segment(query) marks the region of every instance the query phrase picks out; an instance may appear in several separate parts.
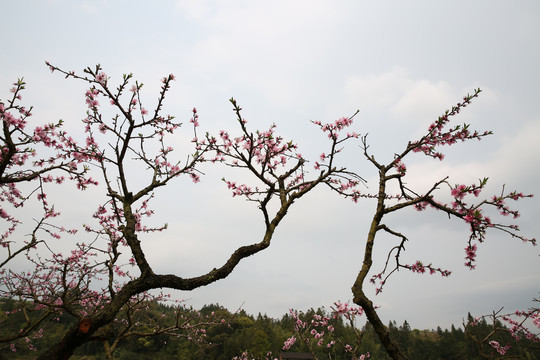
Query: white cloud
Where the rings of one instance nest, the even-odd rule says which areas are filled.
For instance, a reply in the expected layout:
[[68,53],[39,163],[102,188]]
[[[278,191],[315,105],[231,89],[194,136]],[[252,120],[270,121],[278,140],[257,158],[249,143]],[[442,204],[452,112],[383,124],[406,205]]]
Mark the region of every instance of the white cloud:
[[80,6],[83,11],[90,14],[96,14],[101,11],[105,11],[109,6],[109,1],[107,0],[94,0],[90,1],[83,1],[81,5]]
[[503,139],[501,146],[498,150],[495,162],[492,166],[494,173],[500,178],[504,178],[516,182],[525,180],[524,175],[528,178],[537,180],[540,175],[540,164],[538,156],[540,153],[540,142],[538,141],[540,132],[540,118],[518,126],[518,132],[511,134],[500,134]]
[[420,125],[424,125],[427,119],[431,119],[435,120],[443,111],[451,106],[460,99],[456,95],[456,91],[448,83],[443,81],[439,81],[435,83],[421,79],[423,80],[411,81],[396,103],[392,106],[391,110],[397,118],[409,119]]
[[446,110],[461,100],[462,96],[471,91],[473,87],[464,92],[448,82],[443,80],[433,81],[413,76],[409,70],[400,66],[395,66],[379,74],[368,74],[348,76],[344,86],[344,94],[347,102],[346,107],[353,105],[371,111],[383,111],[388,115],[392,115],[392,119],[405,123],[412,123],[415,127],[427,125],[429,120],[433,121]]
[[348,102],[355,104],[361,108],[388,108],[395,105],[406,90],[412,86],[413,81],[404,67],[395,66],[382,74],[352,75],[346,80],[344,89],[345,97]]
[[188,18],[190,18],[198,20],[202,20],[206,18],[209,14],[211,10],[208,0],[177,0],[175,8],[178,11],[185,14]]

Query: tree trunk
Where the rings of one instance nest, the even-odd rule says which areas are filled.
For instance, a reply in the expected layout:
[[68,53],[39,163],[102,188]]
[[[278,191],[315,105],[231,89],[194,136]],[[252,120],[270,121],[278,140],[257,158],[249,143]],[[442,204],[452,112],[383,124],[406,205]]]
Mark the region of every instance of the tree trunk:
[[363,308],[367,318],[374,329],[380,340],[390,357],[394,360],[408,360],[406,356],[401,352],[398,345],[395,341],[391,339],[389,331],[386,327],[382,322],[377,313],[374,307],[372,302],[368,299],[362,291],[355,295],[354,302]]
[[37,358],[37,360],[66,360],[70,358],[76,348],[88,341],[89,335],[83,333],[79,331],[79,325],[77,324],[63,337],[62,341],[51,347],[44,353]]
[[373,217],[367,238],[366,243],[363,264],[352,288],[354,299],[354,303],[362,307],[368,320],[373,327],[381,342],[392,359],[397,360],[407,360],[399,348],[397,343],[390,338],[389,332],[379,317],[375,309],[371,300],[369,300],[363,291],[363,284],[371,268],[373,261],[373,248],[376,235],[380,228],[381,221],[384,215],[385,207],[384,203],[386,196],[386,182],[388,179],[385,172],[390,168],[379,165],[374,159],[370,160],[379,168],[379,188],[377,206],[376,211]]

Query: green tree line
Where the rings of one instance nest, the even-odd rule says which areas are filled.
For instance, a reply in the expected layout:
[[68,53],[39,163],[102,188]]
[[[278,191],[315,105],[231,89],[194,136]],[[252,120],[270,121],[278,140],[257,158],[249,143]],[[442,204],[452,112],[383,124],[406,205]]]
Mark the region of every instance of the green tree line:
[[[206,325],[202,333],[203,340],[192,338],[187,334],[160,334],[143,336],[135,334],[120,339],[111,356],[116,360],[139,359],[183,359],[190,360],[201,359],[230,360],[246,351],[255,358],[266,359],[270,351],[273,358],[279,358],[284,342],[293,334],[294,318],[287,313],[277,320],[260,313],[256,316],[248,314],[243,310],[232,313],[218,304],[207,305],[198,311],[190,308],[173,306],[155,302],[151,302],[131,320],[144,324],[151,320],[152,325],[166,326],[174,321],[180,311],[183,318],[210,317],[223,320]],[[497,354],[483,346],[478,339],[485,339],[493,330],[493,326],[484,319],[476,320],[469,314],[464,328],[452,325],[450,329],[437,328],[429,330],[412,329],[406,320],[399,326],[394,320],[388,323],[387,328],[409,358],[423,360],[464,359],[484,359],[481,353]],[[33,359],[50,343],[59,340],[65,330],[74,324],[75,318],[66,313],[60,316],[48,318],[41,323],[39,334],[28,341],[22,340],[13,347],[8,344],[2,344],[0,359]],[[359,353],[369,353],[372,359],[390,359],[371,325],[367,323],[359,328],[362,335],[360,340],[351,326],[338,317],[331,320],[336,335],[345,343],[357,345]],[[79,348],[73,358],[79,360],[107,360],[105,346],[111,344],[118,334],[118,329],[111,325],[107,338],[97,338]],[[505,346],[509,345],[508,355],[525,353],[526,359],[531,360],[540,359],[540,346],[526,340],[515,341],[508,332],[500,331],[489,338]],[[14,310],[14,302],[4,298],[0,303],[0,336],[12,332],[25,324],[25,316],[39,318],[39,313],[17,313],[8,317],[4,315]],[[325,347],[316,348],[318,359],[351,359],[343,347],[336,346],[329,350]],[[325,308],[311,309],[303,314],[305,319],[311,319],[315,313],[322,316],[329,314]],[[289,351],[308,352],[307,346],[298,340]],[[496,323],[497,327],[504,328],[504,324]]]

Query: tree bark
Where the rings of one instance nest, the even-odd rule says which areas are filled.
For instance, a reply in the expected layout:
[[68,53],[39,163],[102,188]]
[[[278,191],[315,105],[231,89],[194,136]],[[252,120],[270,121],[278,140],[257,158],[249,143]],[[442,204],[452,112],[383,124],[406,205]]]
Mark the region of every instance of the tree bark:
[[387,181],[386,172],[389,168],[377,164],[373,158],[372,161],[379,169],[379,181],[378,198],[376,211],[372,220],[366,243],[363,264],[361,269],[352,288],[354,303],[362,307],[368,320],[373,327],[381,342],[392,359],[397,360],[408,360],[399,348],[398,344],[390,338],[389,332],[385,325],[381,321],[371,300],[369,300],[363,291],[363,284],[371,268],[373,260],[372,257],[373,248],[377,231],[381,229],[381,221],[385,213],[386,181]]
[[372,301],[369,300],[361,290],[358,294],[355,294],[354,301],[356,304],[362,307],[365,313],[368,320],[373,327],[381,342],[385,348],[390,357],[395,360],[408,360],[406,356],[400,351],[398,344],[394,340],[390,338],[390,334],[388,330],[379,317],[373,305]]

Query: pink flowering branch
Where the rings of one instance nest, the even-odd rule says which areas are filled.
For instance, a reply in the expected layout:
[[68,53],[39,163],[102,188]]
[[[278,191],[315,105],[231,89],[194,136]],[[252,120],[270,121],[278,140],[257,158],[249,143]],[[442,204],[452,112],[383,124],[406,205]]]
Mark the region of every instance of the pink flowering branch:
[[[13,253],[8,242],[9,259],[42,241],[50,252],[50,257],[27,253],[27,259],[36,266],[33,272],[2,271],[3,286],[0,290],[6,297],[18,296],[20,308],[26,311],[46,309],[48,314],[60,315],[65,312],[80,320],[98,316],[113,301],[126,282],[138,280],[123,268],[121,255],[123,247],[128,247],[132,253],[130,263],[137,266],[141,273],[152,273],[135,233],[161,231],[167,227],[147,227],[143,221],[154,213],[149,207],[149,202],[154,196],[154,190],[183,174],[189,175],[194,181],[198,181],[198,171],[195,166],[202,158],[204,150],[190,157],[186,163],[172,161],[172,148],[166,145],[166,136],[173,133],[180,125],[172,116],[161,116],[163,101],[175,76],[171,75],[164,78],[159,98],[152,117],[142,105],[140,99],[141,84],[137,82],[131,88],[126,104],[124,100],[132,75],[125,75],[120,85],[113,91],[109,86],[109,79],[99,66],[94,69],[86,68],[84,77],[71,72],[66,72],[49,64],[51,70],[60,72],[70,77],[87,82],[90,86],[85,95],[88,108],[85,124],[85,140],[82,145],[64,134],[58,135],[64,143],[58,145],[46,137],[47,133],[42,130],[26,140],[22,145],[45,141],[63,151],[61,158],[71,161],[55,165],[53,160],[36,162],[37,167],[49,162],[54,164],[39,172],[20,171],[21,176],[2,177],[2,189],[8,200],[24,199],[16,193],[14,183],[35,178],[39,179],[38,198],[44,205],[49,206],[41,183],[53,181],[41,174],[56,169],[66,169],[79,180],[78,187],[84,190],[88,184],[98,184],[89,178],[85,179],[81,176],[91,168],[100,168],[108,199],[93,215],[99,226],[83,225],[87,232],[93,233],[95,237],[89,245],[83,243],[77,245],[79,249],[67,257],[54,251],[47,243],[38,239],[36,234],[38,229],[47,231],[56,239],[57,232],[41,220],[33,233],[32,242]],[[151,174],[148,185],[137,191],[132,191],[127,184],[127,169],[138,163],[142,165],[141,173]],[[8,111],[15,106],[6,107],[2,104],[2,117],[8,145],[14,142],[8,137],[14,133],[8,126],[19,126],[16,130],[23,134],[24,117],[17,124]],[[16,144],[4,152],[13,157],[18,166],[25,169],[20,144]],[[102,115],[100,102],[103,98],[118,111],[109,121]],[[124,294],[125,300],[119,300],[108,316],[112,315],[128,302],[130,296],[146,291],[131,289]],[[27,323],[21,332],[3,341],[10,341],[25,336],[37,327],[37,323]],[[103,288],[94,283],[103,278],[107,279],[107,286]],[[50,354],[56,351],[65,351],[65,342]],[[77,327],[71,333],[80,338],[81,334]],[[4,191],[4,179],[10,192]],[[140,207],[131,207],[137,201]],[[4,155],[2,164],[8,163]],[[83,164],[83,171],[76,171]],[[3,166],[4,173],[10,166]],[[29,116],[28,112],[22,110],[25,116]],[[108,147],[99,145],[105,142]]]
[[[5,222],[7,230],[0,234],[0,247],[4,249],[5,253],[0,261],[0,269],[19,254],[36,247],[41,241],[36,234],[45,220],[56,217],[60,214],[48,200],[46,190],[47,183],[63,184],[67,177],[76,181],[78,185],[92,183],[91,178],[86,177],[87,169],[78,167],[77,162],[69,156],[70,141],[65,133],[61,129],[63,124],[61,120],[56,123],[41,125],[29,130],[29,118],[32,114],[32,107],[27,108],[20,104],[26,83],[20,78],[11,89],[11,98],[4,101],[0,99],[0,117],[2,124],[0,135],[0,221]],[[33,232],[31,240],[14,247],[14,242],[10,240],[20,222],[12,212],[16,209],[21,208],[31,198],[38,200],[44,212]],[[19,184],[31,184],[30,190],[21,190]]]
[[[333,125],[325,127],[318,122],[315,122],[325,131],[331,128],[330,145],[330,151],[324,157],[328,164],[315,163],[316,175],[310,177],[306,165],[306,161],[298,151],[298,146],[291,141],[286,141],[275,133],[276,127],[274,123],[267,131],[250,132],[247,127],[247,122],[241,115],[241,109],[235,99],[230,99],[241,131],[239,135],[232,135],[225,131],[220,131],[218,137],[207,133],[204,139],[192,139],[198,150],[208,146],[214,151],[215,156],[206,161],[218,162],[232,168],[243,169],[254,177],[258,185],[239,184],[234,181],[223,179],[233,196],[244,196],[247,200],[257,202],[264,216],[266,227],[270,229],[277,225],[294,201],[300,198],[319,184],[325,184],[331,188],[344,193],[348,190],[353,189],[364,180],[359,176],[342,167],[335,167],[336,156],[341,150],[337,146],[345,141],[359,137],[355,134],[341,135],[341,130],[352,123],[352,118],[342,118]],[[269,211],[269,204],[275,198],[279,200],[279,210],[272,216]]]
[[[142,103],[143,84],[133,80],[132,74],[124,75],[116,84],[98,64],[95,68],[86,68],[82,74],[63,70],[47,62],[50,70],[89,85],[84,95],[87,109],[83,122],[82,138],[77,140],[61,134],[67,169],[73,177],[91,172],[99,178],[105,198],[93,213],[91,221],[82,225],[90,241],[81,242],[68,254],[60,254],[49,242],[43,242],[48,253],[27,253],[27,259],[35,266],[32,272],[5,271],[0,275],[5,282],[4,293],[19,297],[21,302],[50,312],[53,317],[68,313],[76,322],[59,341],[40,355],[39,359],[68,358],[77,347],[86,342],[106,335],[105,329],[123,312],[127,317],[134,308],[125,307],[150,290],[160,288],[190,290],[213,283],[228,276],[242,260],[267,248],[270,244],[275,230],[294,202],[320,184],[325,184],[344,193],[353,191],[363,178],[333,164],[344,140],[358,138],[356,134],[341,135],[341,130],[351,124],[353,118],[341,119],[327,128],[331,131],[329,150],[316,174],[309,176],[305,165],[307,161],[297,152],[297,145],[277,135],[273,126],[267,131],[249,132],[236,101],[232,101],[240,129],[240,135],[234,136],[225,131],[220,132],[219,138],[206,135],[204,139],[198,140],[199,117],[195,108],[190,121],[195,135],[193,152],[185,157],[179,157],[173,146],[175,140],[170,137],[179,130],[181,123],[172,116],[163,114],[164,100],[175,78],[172,74],[164,77],[156,104],[151,108]],[[174,274],[156,274],[141,245],[147,234],[167,230],[167,224],[159,226],[150,225],[148,219],[153,216],[152,200],[160,194],[160,189],[185,176],[195,182],[200,180],[199,164],[213,162],[249,172],[259,184],[255,186],[226,182],[234,194],[258,203],[264,215],[265,227],[261,238],[250,245],[238,247],[223,264],[202,275],[187,278]],[[119,332],[141,336],[146,333],[127,322]],[[89,177],[79,177],[78,186],[81,190],[97,182]],[[46,193],[39,188],[37,194],[40,201],[48,206]],[[52,235],[58,232],[56,228],[42,225]],[[168,332],[178,328],[153,328],[158,332]],[[275,199],[278,205],[275,213],[270,205]],[[42,183],[52,180],[43,176]]]
[[[33,274],[18,274],[4,268],[10,261],[20,254],[24,254],[28,257],[39,244],[47,244],[42,234],[48,235],[50,239],[60,239],[60,234],[65,233],[73,234],[77,231],[55,225],[50,222],[61,214],[48,200],[46,189],[50,184],[63,184],[67,178],[76,182],[78,187],[84,187],[96,183],[87,174],[88,168],[78,166],[78,162],[70,156],[71,140],[62,129],[63,122],[38,125],[34,129],[29,128],[29,118],[32,114],[32,107],[27,108],[20,104],[26,83],[20,78],[11,90],[12,98],[4,102],[0,99],[0,117],[2,121],[2,129],[0,135],[0,218],[8,224],[7,229],[0,237],[0,245],[4,252],[0,261],[0,276],[3,285],[0,289],[0,296],[14,298],[19,305],[14,312],[23,312],[25,321],[17,333],[9,334],[2,338],[0,342],[12,342],[23,338],[30,349],[35,351],[31,339],[43,336],[39,326],[45,320],[57,313],[54,307],[45,307],[41,301],[33,302],[33,298],[25,296],[29,291],[16,291],[33,284],[32,280]],[[37,200],[44,213],[37,219],[27,241],[12,241],[16,228],[22,223],[11,212],[24,206],[30,199]],[[41,312],[37,318],[28,315],[37,311]],[[34,280],[41,281],[37,275]]]
[[176,305],[173,317],[163,313],[159,318],[148,317],[147,312],[151,304],[169,300],[167,295],[161,294],[154,296],[148,293],[142,293],[132,298],[124,306],[115,320],[101,330],[98,334],[94,335],[94,339],[103,341],[106,358],[110,360],[114,359],[114,351],[122,340],[129,337],[146,338],[158,336],[165,336],[169,338],[184,338],[200,348],[207,348],[212,346],[207,337],[207,331],[210,327],[219,326],[229,326],[228,320],[214,312],[204,315],[200,312],[186,306],[182,303]]
[[[358,347],[362,341],[363,332],[359,330],[356,324],[357,318],[363,315],[363,308],[351,306],[349,304],[337,301],[331,308],[331,314],[325,314],[313,313],[310,317],[309,315],[290,309],[290,315],[294,321],[294,325],[293,334],[284,343],[283,350],[288,350],[292,348],[297,341],[299,341],[305,344],[315,359],[319,359],[317,353],[324,352],[329,359],[335,358],[333,355],[337,347],[341,347],[352,359],[359,360],[363,360],[370,357],[369,353],[365,354],[358,354]],[[345,343],[340,337],[335,334],[334,322],[340,318],[345,320],[348,325],[352,328],[356,335],[356,344],[352,345]]]
[[[186,174],[197,183],[199,172],[196,167],[204,158],[205,148],[188,157],[187,161],[173,160],[174,149],[167,143],[167,136],[175,132],[182,125],[170,115],[160,115],[166,94],[175,78],[172,74],[162,79],[162,85],[157,104],[151,116],[141,102],[140,94],[143,84],[136,81],[129,89],[132,74],[124,75],[120,83],[114,91],[110,86],[110,80],[98,64],[94,69],[86,68],[84,77],[71,72],[67,72],[48,64],[52,71],[58,71],[66,75],[86,82],[91,86],[85,95],[88,107],[87,116],[83,121],[86,125],[86,147],[76,146],[74,151],[81,162],[88,163],[100,168],[106,186],[109,199],[98,210],[94,215],[101,225],[96,229],[85,225],[86,230],[109,238],[112,253],[119,253],[118,246],[129,246],[141,273],[151,272],[150,267],[138,242],[127,228],[133,228],[133,232],[152,232],[166,230],[166,225],[157,228],[144,226],[143,219],[152,215],[153,211],[148,208],[149,200],[153,198],[155,190],[166,185],[173,179]],[[146,178],[147,185],[135,191],[131,190],[128,185],[127,169],[135,166],[140,167],[140,173],[149,174]],[[100,98],[104,98],[118,113],[106,121],[101,114]],[[105,141],[112,152],[105,151],[106,147],[98,144]],[[140,207],[134,208],[131,204],[141,203]]]
[[[470,318],[468,323],[463,323],[466,335],[478,346],[480,356],[487,359],[528,358],[530,354],[540,347],[540,310],[537,306],[525,311],[515,311],[514,313],[502,314],[502,308],[497,311],[493,311],[492,314],[479,316],[474,319]],[[523,343],[519,348],[514,348],[509,344],[502,345],[496,338],[500,334],[508,334],[517,342]],[[489,332],[480,336],[476,334],[475,330],[479,323],[487,319],[491,321],[491,328]],[[536,327],[536,331],[530,329],[530,326],[525,325],[526,322],[532,322],[532,327]],[[533,300],[538,303],[538,298]]]
[[[91,262],[95,256],[90,247],[80,243],[77,250],[73,250],[68,256],[52,252],[50,258],[30,253],[26,254],[28,260],[36,266],[32,272],[16,272],[12,270],[4,271],[1,274],[3,285],[0,291],[0,296],[4,298],[10,298],[17,303],[16,311],[25,314],[25,323],[19,331],[0,339],[0,342],[8,342],[15,349],[18,343],[23,344],[33,351],[37,350],[32,343],[32,339],[36,339],[38,327],[44,320],[50,318],[54,320],[65,314],[69,314],[76,318],[83,318],[94,312],[102,306],[101,301],[105,299],[105,295],[92,289],[92,281],[98,281],[97,266]],[[27,313],[38,313],[38,318],[26,316]],[[46,249],[49,248],[45,242]]]
[[[392,229],[382,221],[384,217],[406,208],[413,208],[420,212],[425,210],[429,207],[464,221],[471,230],[466,249],[466,267],[474,268],[477,246],[475,242],[483,242],[488,229],[499,230],[535,245],[537,240],[526,238],[519,234],[517,225],[494,221],[484,215],[486,207],[495,207],[503,216],[510,215],[517,217],[519,214],[508,206],[507,200],[515,200],[533,196],[515,192],[505,193],[504,188],[501,194],[478,201],[470,201],[471,195],[477,198],[485,187],[487,179],[480,180],[479,184],[467,186],[450,184],[448,176],[436,182],[426,192],[419,192],[412,189],[403,179],[408,175],[405,160],[410,154],[419,153],[442,161],[445,157],[439,149],[443,146],[450,146],[460,142],[476,139],[480,140],[491,133],[490,131],[480,132],[470,130],[468,124],[451,126],[450,119],[459,113],[461,109],[469,105],[472,100],[478,96],[480,89],[476,89],[473,94],[465,96],[462,101],[440,116],[437,121],[430,125],[426,134],[416,141],[410,141],[401,153],[396,153],[393,160],[386,165],[378,162],[373,155],[369,154],[366,136],[362,138],[364,156],[377,170],[379,174],[378,192],[370,196],[377,199],[376,210],[367,237],[363,265],[353,286],[354,302],[362,307],[390,356],[394,359],[406,359],[397,345],[390,337],[371,302],[364,292],[363,285],[372,268],[373,260],[373,248],[377,233],[383,231],[399,239],[399,244],[390,249],[383,270],[370,277],[370,283],[379,283],[375,293],[380,292],[391,276],[402,268],[420,274],[434,274],[438,273],[444,277],[449,276],[451,272],[420,260],[410,264],[403,263],[401,259],[405,250],[405,243],[409,240],[406,236]],[[436,197],[446,185],[454,201],[449,205]],[[399,194],[389,194],[387,189],[388,183],[396,183],[399,189]]]

